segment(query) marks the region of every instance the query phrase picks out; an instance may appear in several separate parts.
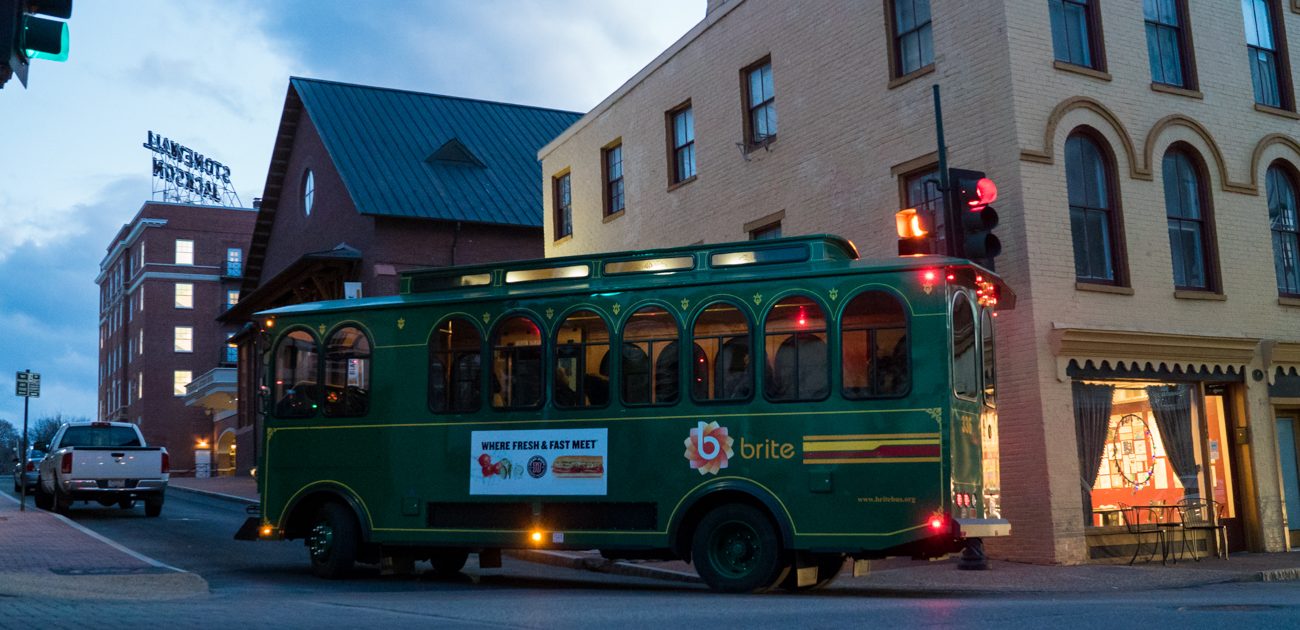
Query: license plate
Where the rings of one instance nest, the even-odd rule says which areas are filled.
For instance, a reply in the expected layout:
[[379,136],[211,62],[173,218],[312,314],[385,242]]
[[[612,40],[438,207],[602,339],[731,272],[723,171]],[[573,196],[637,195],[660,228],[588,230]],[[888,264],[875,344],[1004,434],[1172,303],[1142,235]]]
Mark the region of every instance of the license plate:
[[107,487],[112,488],[123,488],[125,485],[125,480],[119,479],[112,479],[107,481]]

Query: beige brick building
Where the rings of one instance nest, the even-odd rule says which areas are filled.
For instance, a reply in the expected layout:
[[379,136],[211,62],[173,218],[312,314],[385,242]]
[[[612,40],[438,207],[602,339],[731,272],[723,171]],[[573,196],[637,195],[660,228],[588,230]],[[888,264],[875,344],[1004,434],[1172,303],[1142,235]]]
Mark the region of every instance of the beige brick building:
[[1283,551],[1290,527],[1300,531],[1296,439],[1300,428],[1300,279],[1296,278],[1295,195],[1300,183],[1300,123],[1288,46],[1300,47],[1300,0],[1257,0],[1253,5],[1221,0],[973,0],[962,2],[927,0],[711,0],[704,20],[541,151],[546,202],[546,252],[551,256],[820,232],[844,234],[870,258],[895,255],[894,211],[926,201],[925,181],[936,160],[931,85],[941,85],[950,166],[981,169],[998,182],[1003,250],[997,269],[1019,293],[1018,307],[999,318],[1000,413],[1004,511],[1015,527],[1012,543],[992,547],[1002,557],[1072,563],[1130,553],[1118,508],[1202,497],[1218,501],[1233,549]]

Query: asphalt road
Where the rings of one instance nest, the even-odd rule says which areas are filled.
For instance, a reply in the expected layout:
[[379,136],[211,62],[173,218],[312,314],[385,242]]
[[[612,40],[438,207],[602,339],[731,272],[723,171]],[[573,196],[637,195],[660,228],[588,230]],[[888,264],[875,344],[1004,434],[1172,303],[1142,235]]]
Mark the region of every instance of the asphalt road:
[[230,538],[244,517],[241,505],[173,490],[159,519],[145,518],[141,510],[76,506],[72,519],[161,562],[201,574],[210,583],[211,595],[171,602],[52,601],[35,598],[0,598],[0,627],[84,627],[96,619],[118,627],[143,623],[181,627],[367,627],[562,628],[767,627],[833,628],[854,627],[942,628],[1143,627],[1220,628],[1247,624],[1252,628],[1293,628],[1300,624],[1300,583],[1247,583],[1131,593],[975,595],[878,593],[848,585],[801,595],[719,596],[694,585],[597,574],[506,559],[503,569],[483,571],[471,567],[456,579],[380,575],[372,569],[345,581],[320,581],[307,571],[306,551],[299,542],[243,543]]

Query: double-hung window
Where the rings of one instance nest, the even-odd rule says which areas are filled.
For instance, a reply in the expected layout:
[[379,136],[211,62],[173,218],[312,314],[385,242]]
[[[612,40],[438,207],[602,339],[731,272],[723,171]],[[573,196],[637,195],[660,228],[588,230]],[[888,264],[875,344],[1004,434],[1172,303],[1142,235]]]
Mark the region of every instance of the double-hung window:
[[930,4],[930,0],[889,0],[892,33],[893,71],[895,78],[905,76],[922,69],[933,63],[934,59]]
[[604,193],[604,216],[609,216],[625,211],[625,189],[623,171],[623,158],[621,142],[608,147],[603,150]]
[[557,240],[572,235],[572,194],[570,173],[565,173],[553,178],[554,228],[554,239]]
[[1241,0],[1249,62],[1256,104],[1277,108],[1291,108],[1291,103],[1288,97],[1289,85],[1287,78],[1289,71],[1280,44],[1285,41],[1281,34],[1273,0]]
[[1097,15],[1096,0],[1048,0],[1054,53],[1056,60],[1078,66],[1101,70],[1103,65],[1099,49],[1100,36]]
[[1197,165],[1186,151],[1176,149],[1168,152],[1163,159],[1163,176],[1168,229],[1171,250],[1175,288],[1181,290],[1217,290],[1209,261],[1210,244],[1208,212],[1204,182]]
[[670,143],[671,147],[670,160],[670,184],[682,183],[696,177],[695,140],[693,110],[689,101],[686,104],[668,113]]
[[1191,47],[1185,22],[1185,0],[1144,0],[1143,5],[1145,28],[1150,68],[1153,82],[1183,88],[1192,89],[1195,84],[1190,62]]
[[747,115],[745,123],[746,135],[746,143],[751,146],[763,145],[775,139],[777,132],[777,118],[771,62],[769,57],[744,70],[745,104]]
[[1076,278],[1080,282],[1123,284],[1123,279],[1119,271],[1120,249],[1117,237],[1119,229],[1112,186],[1111,166],[1108,156],[1094,139],[1083,133],[1075,133],[1067,138],[1065,149],[1065,162],[1070,221]]

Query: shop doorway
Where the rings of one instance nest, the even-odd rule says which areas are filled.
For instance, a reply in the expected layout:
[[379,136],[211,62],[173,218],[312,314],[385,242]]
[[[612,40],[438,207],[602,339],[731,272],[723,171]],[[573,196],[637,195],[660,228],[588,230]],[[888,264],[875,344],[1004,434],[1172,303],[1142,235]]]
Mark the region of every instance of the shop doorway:
[[1203,447],[1204,459],[1209,462],[1204,471],[1206,487],[1205,497],[1214,500],[1220,507],[1224,522],[1227,526],[1228,552],[1247,551],[1246,524],[1243,511],[1241,484],[1244,477],[1240,468],[1236,428],[1238,424],[1229,395],[1231,388],[1226,384],[1206,384],[1205,389],[1205,438]]
[[1289,530],[1289,547],[1300,547],[1300,440],[1300,415],[1294,414],[1278,415],[1276,421],[1284,500]]
[[215,450],[214,448],[216,463],[216,476],[227,476],[235,474],[236,466],[236,443],[234,431],[227,430],[219,437]]

